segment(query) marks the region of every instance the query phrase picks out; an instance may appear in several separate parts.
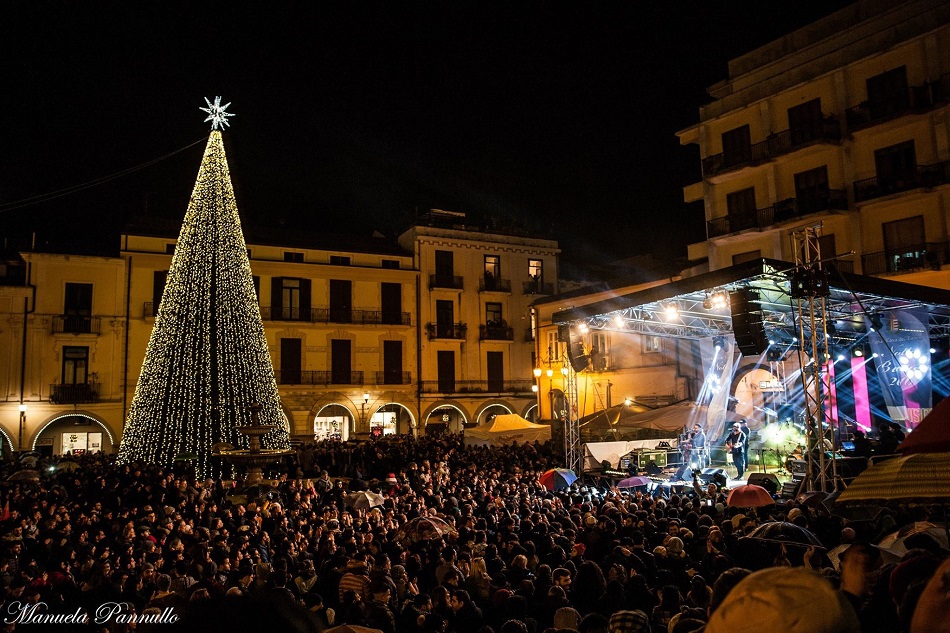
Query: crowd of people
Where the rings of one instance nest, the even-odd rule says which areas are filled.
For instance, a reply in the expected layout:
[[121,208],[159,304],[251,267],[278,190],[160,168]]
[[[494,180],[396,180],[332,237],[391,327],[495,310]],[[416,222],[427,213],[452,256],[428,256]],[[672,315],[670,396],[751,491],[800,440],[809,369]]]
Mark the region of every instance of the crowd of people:
[[[467,448],[457,434],[422,438],[390,437],[359,443],[322,442],[299,448],[295,462],[271,489],[260,486],[248,496],[225,479],[192,480],[184,463],[169,469],[146,465],[116,465],[111,455],[70,457],[71,468],[56,460],[40,462],[41,479],[15,477],[24,464],[16,459],[2,464],[0,582],[4,628],[13,631],[46,624],[57,630],[216,630],[321,631],[346,623],[391,633],[583,633],[797,631],[918,633],[950,630],[950,562],[936,541],[922,539],[899,558],[870,544],[910,521],[927,519],[927,508],[887,509],[869,520],[852,521],[797,501],[756,510],[727,506],[725,490],[699,483],[671,496],[582,485],[552,491],[538,484],[539,474],[562,463],[551,443]],[[747,537],[760,524],[780,520],[813,533],[822,547]],[[357,503],[353,490],[378,492]]]

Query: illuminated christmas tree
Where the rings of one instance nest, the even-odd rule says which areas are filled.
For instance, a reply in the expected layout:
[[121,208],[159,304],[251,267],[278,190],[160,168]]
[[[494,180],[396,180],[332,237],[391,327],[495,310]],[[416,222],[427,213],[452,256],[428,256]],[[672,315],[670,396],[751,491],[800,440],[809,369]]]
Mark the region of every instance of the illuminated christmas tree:
[[253,423],[248,405],[261,404],[260,423],[277,425],[262,441],[266,448],[286,448],[289,442],[278,393],[229,172],[220,128],[229,124],[219,98],[205,110],[213,125],[167,276],[167,280],[129,412],[119,452],[119,463],[137,461],[168,466],[182,452],[196,455],[196,472],[202,477],[212,473],[211,453],[216,443],[227,442],[239,447],[247,443],[236,427]]

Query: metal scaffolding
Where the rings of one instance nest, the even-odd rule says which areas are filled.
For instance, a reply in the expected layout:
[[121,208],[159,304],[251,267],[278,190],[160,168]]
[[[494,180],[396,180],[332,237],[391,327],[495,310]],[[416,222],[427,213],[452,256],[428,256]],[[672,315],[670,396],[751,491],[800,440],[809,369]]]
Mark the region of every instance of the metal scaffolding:
[[564,392],[566,403],[566,409],[562,410],[561,415],[564,431],[564,441],[565,467],[578,474],[581,472],[582,460],[578,412],[577,373],[569,362],[566,366],[569,371],[564,376]]
[[834,457],[836,439],[833,425],[827,418],[827,364],[831,358],[828,342],[826,300],[830,293],[827,271],[823,265],[820,248],[821,225],[798,229],[791,232],[792,248],[795,255],[795,266],[790,279],[790,296],[795,303],[798,328],[798,350],[804,396],[806,429],[805,434],[806,445],[805,460],[807,465],[805,486],[807,491],[835,491],[838,481]]

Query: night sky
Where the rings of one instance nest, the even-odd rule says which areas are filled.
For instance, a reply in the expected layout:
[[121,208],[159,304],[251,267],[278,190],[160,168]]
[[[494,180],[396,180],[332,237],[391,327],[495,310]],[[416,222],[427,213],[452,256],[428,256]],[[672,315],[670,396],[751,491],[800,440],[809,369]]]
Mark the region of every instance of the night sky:
[[207,137],[203,98],[222,95],[236,115],[225,139],[244,225],[280,225],[293,230],[394,234],[413,209],[441,208],[495,217],[558,238],[568,260],[594,263],[650,252],[664,258],[685,257],[685,244],[705,239],[702,214],[682,204],[682,186],[700,179],[698,149],[680,147],[674,132],[696,123],[709,85],[726,78],[727,61],[850,3],[830,0],[753,0],[670,2],[348,2],[330,3],[22,2],[0,14],[3,97],[0,102],[0,233],[13,238],[36,230],[40,245],[117,249],[120,226],[137,215],[181,219],[198,169],[204,142],[132,173],[70,195],[27,207],[9,203],[98,179],[155,160]]

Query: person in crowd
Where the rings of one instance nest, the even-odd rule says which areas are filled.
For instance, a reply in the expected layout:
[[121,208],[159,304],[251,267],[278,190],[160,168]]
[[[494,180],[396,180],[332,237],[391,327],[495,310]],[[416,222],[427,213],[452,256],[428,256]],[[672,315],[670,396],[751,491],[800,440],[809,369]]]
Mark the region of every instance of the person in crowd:
[[745,456],[747,436],[741,429],[740,422],[733,423],[732,431],[725,437],[725,446],[732,456],[734,465],[737,470],[737,478],[742,480],[745,469]]

